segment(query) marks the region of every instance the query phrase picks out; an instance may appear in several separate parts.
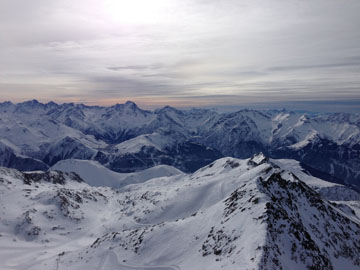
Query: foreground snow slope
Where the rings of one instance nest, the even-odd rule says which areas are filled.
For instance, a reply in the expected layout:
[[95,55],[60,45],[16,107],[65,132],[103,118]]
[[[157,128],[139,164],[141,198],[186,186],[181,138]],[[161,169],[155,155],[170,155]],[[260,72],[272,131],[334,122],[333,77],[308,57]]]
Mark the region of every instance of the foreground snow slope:
[[[179,174],[168,177],[155,178],[139,184],[132,184],[116,190],[106,187],[92,187],[81,181],[77,174],[68,174],[57,172],[23,174],[15,170],[1,169],[0,186],[1,223],[0,224],[0,269],[224,269],[360,269],[360,222],[358,214],[359,201],[351,201],[328,201],[307,184],[314,183],[314,179],[288,160],[270,160],[259,154],[250,159],[242,160],[231,158],[223,158],[189,175]],[[322,183],[314,186],[321,193],[322,188],[331,188],[338,185]]]

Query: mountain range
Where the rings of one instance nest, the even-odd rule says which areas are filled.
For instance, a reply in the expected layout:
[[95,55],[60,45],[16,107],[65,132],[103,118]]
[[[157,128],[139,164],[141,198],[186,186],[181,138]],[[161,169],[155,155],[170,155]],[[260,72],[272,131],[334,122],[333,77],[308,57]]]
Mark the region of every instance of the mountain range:
[[273,110],[261,111],[245,109],[231,113],[219,113],[213,110],[198,109],[180,110],[168,106],[153,111],[143,110],[131,101],[109,107],[91,106],[71,103],[59,104],[51,102],[45,104],[34,100],[16,104],[9,102],[0,103],[0,166],[25,170],[46,170],[61,160],[72,159],[93,160],[116,172],[125,173],[135,172],[158,165],[167,165],[175,167],[186,173],[190,173],[224,156],[246,159],[259,151],[272,158],[285,158],[299,160],[302,166],[313,175],[332,182],[339,183],[360,189],[360,114],[338,113],[301,113],[282,110]]
[[180,110],[168,106],[154,111],[142,110],[133,101],[108,107],[50,103],[44,104],[35,100],[16,104],[8,102],[0,103],[0,201],[0,269],[9,270],[76,269],[83,270],[127,269],[196,270],[202,269],[311,270],[360,269],[360,115],[340,113],[328,114],[301,113],[282,110],[261,111],[244,109],[233,113],[219,113],[213,110],[198,109]]

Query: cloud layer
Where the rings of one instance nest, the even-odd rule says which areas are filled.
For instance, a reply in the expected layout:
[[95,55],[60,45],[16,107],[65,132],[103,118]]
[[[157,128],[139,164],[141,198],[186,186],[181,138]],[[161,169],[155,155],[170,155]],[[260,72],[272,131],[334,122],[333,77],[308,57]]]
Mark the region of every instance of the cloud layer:
[[35,98],[45,101],[52,100],[63,102],[70,101],[106,105],[130,99],[149,107],[167,104],[178,106],[229,106],[271,102],[320,101],[360,101],[360,1],[350,0],[345,3],[334,0],[300,1],[223,0],[176,0],[172,1],[158,0],[149,1],[145,0],[36,0],[32,1],[12,0],[1,0],[0,5],[0,94],[0,99],[17,101]]

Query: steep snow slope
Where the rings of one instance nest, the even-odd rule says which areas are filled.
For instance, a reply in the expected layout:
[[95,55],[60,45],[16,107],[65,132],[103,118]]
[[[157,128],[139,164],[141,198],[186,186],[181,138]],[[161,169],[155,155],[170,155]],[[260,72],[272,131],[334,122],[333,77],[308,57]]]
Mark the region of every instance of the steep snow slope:
[[[57,177],[39,177],[37,173],[25,174],[9,169],[0,169],[0,190],[1,220],[0,269],[205,269],[360,269],[360,223],[356,201],[329,202],[307,184],[315,183],[312,187],[325,188],[336,185],[323,183],[317,186],[312,177],[301,171],[300,167],[294,163],[294,172],[287,170],[292,168],[291,161],[269,159],[260,154],[249,159],[243,160],[231,158],[223,158],[189,175],[179,174],[168,177],[155,178],[139,184],[128,185],[118,190],[102,187],[90,187],[76,176],[64,177],[66,181],[56,181]],[[62,172],[48,172],[49,175],[58,175]]]
[[153,178],[163,177],[168,176],[178,175],[183,173],[177,169],[173,167],[165,165],[160,165],[141,171],[134,173],[117,173],[106,168],[96,161],[68,159],[60,161],[50,168],[52,170],[57,170],[65,172],[74,172],[81,176],[84,181],[91,186],[106,186],[114,188],[119,188],[131,184],[141,183]]
[[19,152],[20,152],[16,146],[14,146],[6,140],[1,139],[3,140],[0,140],[0,166],[2,166],[12,168],[16,168],[20,170],[46,170],[48,169],[48,165],[47,165],[43,162],[40,160],[19,154]]
[[174,136],[166,136],[166,134],[162,134],[157,132],[156,133],[140,135],[135,138],[126,141],[116,145],[115,147],[119,152],[124,154],[127,153],[136,153],[140,152],[142,148],[154,148],[158,151],[163,151],[167,148],[171,148],[177,140],[185,139],[182,136],[179,138],[174,137],[179,134],[173,134]]

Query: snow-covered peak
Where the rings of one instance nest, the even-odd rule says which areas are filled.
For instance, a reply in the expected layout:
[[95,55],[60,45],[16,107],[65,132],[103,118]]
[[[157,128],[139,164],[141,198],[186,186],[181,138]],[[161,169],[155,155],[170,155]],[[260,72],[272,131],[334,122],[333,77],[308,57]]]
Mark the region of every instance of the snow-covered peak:
[[167,106],[169,105],[165,106],[162,108],[157,109],[156,108],[155,113],[161,114],[159,113],[168,113],[172,112],[177,114],[181,114],[183,113],[182,111],[175,108],[171,106]]
[[126,107],[131,109],[133,110],[140,109],[138,107],[134,102],[130,101],[126,101],[125,104]]
[[26,101],[17,105],[22,106],[24,106],[33,107],[41,105],[44,105],[37,100],[35,99],[32,100]]
[[127,101],[123,104],[117,104],[111,107],[108,108],[110,109],[114,109],[115,111],[122,112],[132,112],[141,111],[146,112],[142,110],[137,106],[137,104],[132,101]]
[[261,151],[260,153],[256,154],[251,157],[249,161],[252,162],[253,162],[257,165],[259,165],[268,161],[269,159],[266,157],[265,156]]
[[157,133],[147,134],[141,135],[135,138],[128,140],[117,145],[116,144],[116,149],[121,153],[135,153],[141,151],[141,149],[145,147],[146,148],[150,147],[155,149],[159,151],[163,151],[166,147],[171,147],[176,140],[179,139],[176,135],[172,136],[167,136],[163,134],[163,132],[158,133],[156,132]]

